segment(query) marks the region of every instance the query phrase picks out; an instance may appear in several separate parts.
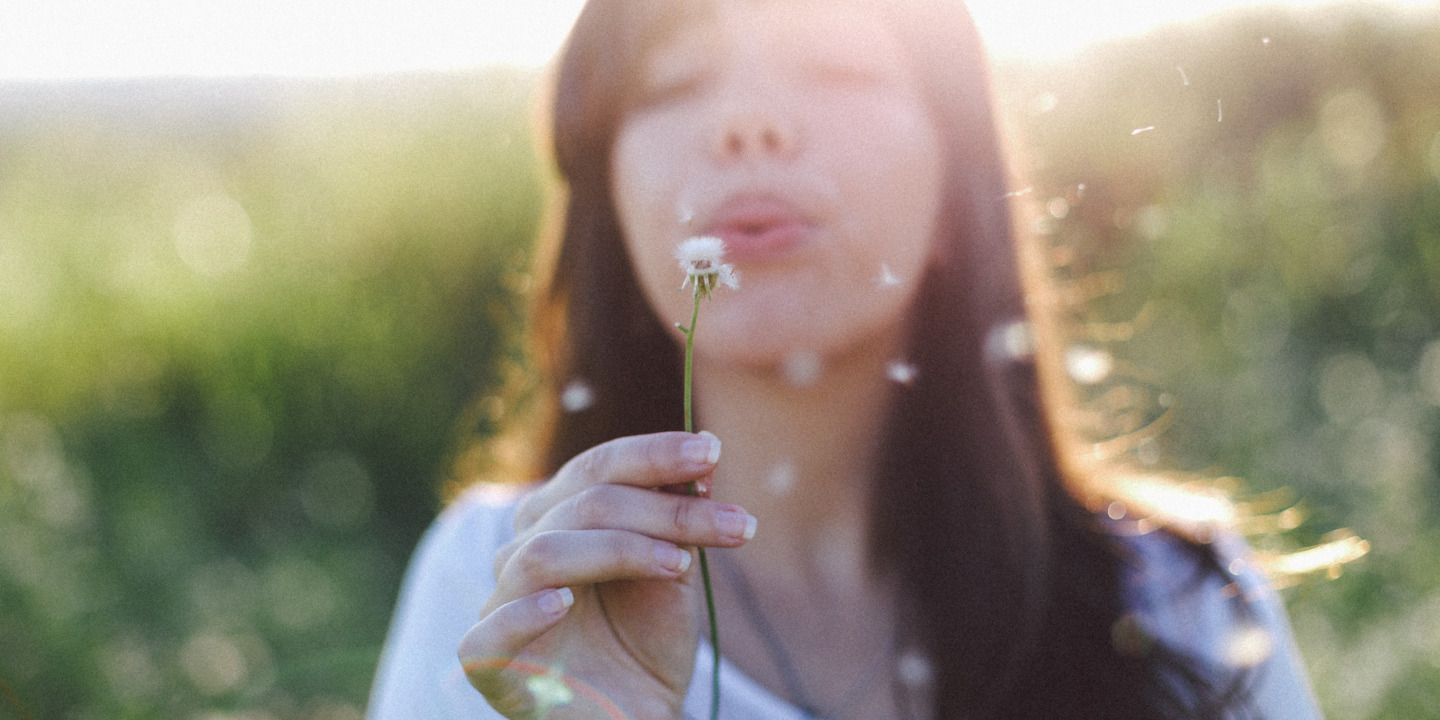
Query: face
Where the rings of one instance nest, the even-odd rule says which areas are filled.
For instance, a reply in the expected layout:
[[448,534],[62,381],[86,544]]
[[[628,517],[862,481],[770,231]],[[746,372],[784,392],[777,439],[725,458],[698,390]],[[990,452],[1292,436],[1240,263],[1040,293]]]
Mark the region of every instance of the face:
[[941,143],[916,81],[874,7],[838,0],[713,2],[708,13],[673,33],[646,57],[637,103],[622,122],[612,153],[612,191],[626,244],[644,292],[664,325],[689,321],[692,300],[672,253],[679,242],[694,235],[715,235],[724,239],[741,279],[739,290],[720,289],[705,305],[696,340],[699,358],[774,365],[803,352],[825,356],[883,343],[894,347],[904,332],[904,317],[930,254],[942,183]]

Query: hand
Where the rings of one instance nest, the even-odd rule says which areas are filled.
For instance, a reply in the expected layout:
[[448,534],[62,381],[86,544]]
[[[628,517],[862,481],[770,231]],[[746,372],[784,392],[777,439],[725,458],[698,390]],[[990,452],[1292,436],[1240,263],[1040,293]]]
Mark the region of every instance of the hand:
[[638,719],[679,717],[692,672],[700,627],[700,573],[691,571],[691,546],[737,547],[753,536],[756,521],[741,508],[707,499],[663,491],[694,481],[707,488],[719,458],[720,442],[709,435],[672,432],[622,438],[596,446],[572,459],[554,477],[523,498],[516,512],[517,537],[496,554],[497,588],[483,607],[481,620],[464,637],[458,651],[470,682],[507,718],[557,717],[621,717]]

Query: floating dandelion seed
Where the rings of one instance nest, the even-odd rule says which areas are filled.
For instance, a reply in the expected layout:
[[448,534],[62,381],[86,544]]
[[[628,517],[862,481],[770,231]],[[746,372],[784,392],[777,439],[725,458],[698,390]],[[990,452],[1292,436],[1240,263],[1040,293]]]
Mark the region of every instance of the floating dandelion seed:
[[879,273],[874,282],[878,287],[885,288],[900,286],[901,282],[899,277],[895,275],[887,263],[882,263],[880,267]]
[[913,690],[927,686],[933,681],[934,675],[933,665],[922,651],[912,649],[908,649],[897,659],[895,672],[897,678],[902,685]]
[[1005,198],[1015,198],[1024,196],[1034,192],[1034,187],[1028,187],[1012,192],[1006,193]]
[[918,373],[918,371],[915,365],[900,360],[896,360],[888,363],[886,367],[886,374],[888,379],[896,383],[907,386],[913,383]]
[[1019,360],[1033,355],[1034,347],[1032,329],[1028,321],[1021,320],[1008,323],[993,329],[988,338],[986,348],[987,353],[993,357],[1011,360]]
[[594,403],[594,391],[584,380],[575,379],[566,384],[562,392],[560,400],[562,408],[567,412],[574,413],[583,411],[591,407]]
[[1232,667],[1241,669],[1256,667],[1270,657],[1274,647],[1274,641],[1270,633],[1261,627],[1252,625],[1238,630],[1226,641],[1223,653],[1225,662]]
[[1143,465],[1155,465],[1161,460],[1160,451],[1155,442],[1148,440],[1138,445],[1136,449],[1136,457]]
[[1063,360],[1067,373],[1077,382],[1086,385],[1094,385],[1106,379],[1112,371],[1114,362],[1112,357],[1107,351],[1087,346],[1079,345],[1068,349]]
[[1263,37],[1262,40],[1262,45],[1267,46],[1269,45],[1271,41],[1269,37]]
[[783,364],[783,372],[787,381],[791,384],[798,387],[808,387],[817,382],[823,369],[823,364],[819,355],[810,351],[796,351],[786,357]]
[[1190,84],[1188,77],[1183,68],[1184,67],[1176,66],[1176,68],[1180,75],[1184,86],[1189,86]]
[[796,468],[793,462],[786,460],[778,463],[769,470],[765,478],[765,485],[767,490],[774,495],[783,497],[791,492],[797,483],[798,475]]
[[1217,98],[1217,122],[1223,122],[1223,108],[1221,104],[1221,100]]
[[574,692],[566,683],[562,673],[555,667],[543,674],[534,675],[526,679],[526,688],[530,693],[537,706],[536,710],[539,717],[544,717],[551,709],[569,704],[574,698]]
[[1155,130],[1155,126],[1148,126],[1133,130],[1130,135],[1135,136],[1147,132]]

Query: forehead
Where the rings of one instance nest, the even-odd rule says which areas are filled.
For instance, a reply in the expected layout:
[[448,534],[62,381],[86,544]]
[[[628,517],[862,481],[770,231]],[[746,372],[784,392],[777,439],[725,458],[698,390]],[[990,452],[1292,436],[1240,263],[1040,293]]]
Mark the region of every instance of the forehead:
[[736,48],[761,47],[776,49],[830,51],[883,56],[898,59],[898,47],[883,10],[892,0],[680,0],[664,3],[663,15],[654,20],[647,58],[653,58],[657,51],[662,54],[722,53]]

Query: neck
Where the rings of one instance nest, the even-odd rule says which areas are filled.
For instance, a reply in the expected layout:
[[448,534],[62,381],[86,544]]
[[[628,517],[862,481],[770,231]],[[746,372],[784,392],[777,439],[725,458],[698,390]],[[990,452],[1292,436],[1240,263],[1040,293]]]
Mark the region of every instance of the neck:
[[793,579],[805,577],[822,589],[866,584],[870,496],[875,461],[895,385],[886,378],[886,364],[895,357],[895,343],[875,343],[854,351],[825,357],[817,373],[797,373],[795,367],[726,365],[697,359],[696,390],[700,427],[716,433],[725,444],[723,460],[715,475],[714,497],[738,504],[757,516],[761,530],[743,554],[751,572],[759,574],[782,573]]

